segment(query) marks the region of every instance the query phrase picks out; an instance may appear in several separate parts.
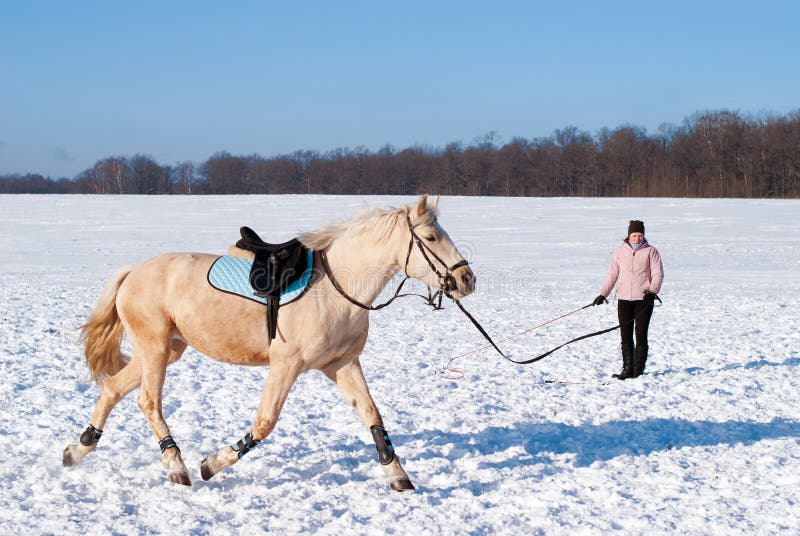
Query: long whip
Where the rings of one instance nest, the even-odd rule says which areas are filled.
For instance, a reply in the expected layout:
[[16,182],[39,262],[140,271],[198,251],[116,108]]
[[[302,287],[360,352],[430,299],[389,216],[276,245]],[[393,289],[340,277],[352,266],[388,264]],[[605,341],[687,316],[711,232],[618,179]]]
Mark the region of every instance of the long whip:
[[[505,359],[516,364],[528,364],[536,362],[548,356],[563,347],[578,341],[586,339],[613,331],[634,322],[638,316],[638,314],[632,319],[612,327],[577,337],[535,357],[525,360],[519,361],[511,358],[502,351],[478,322],[463,306],[458,299],[452,299],[478,330],[478,331],[491,343],[458,355],[450,359],[444,369],[438,372],[441,378],[455,380],[465,377],[463,371],[451,368],[451,364],[456,360],[472,354],[492,347]],[[502,339],[497,342],[501,343],[520,336],[574,314],[593,306],[594,302],[586,305],[515,334]],[[662,302],[658,296],[654,294],[654,301]],[[641,309],[640,314],[648,309]]]

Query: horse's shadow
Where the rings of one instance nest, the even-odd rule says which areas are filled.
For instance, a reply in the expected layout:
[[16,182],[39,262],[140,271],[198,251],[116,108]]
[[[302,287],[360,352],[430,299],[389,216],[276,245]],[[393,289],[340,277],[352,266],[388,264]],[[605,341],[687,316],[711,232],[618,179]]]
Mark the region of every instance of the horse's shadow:
[[[489,427],[476,433],[462,433],[432,430],[403,435],[396,434],[395,440],[400,456],[407,462],[417,460],[421,461],[437,456],[453,461],[469,456],[490,456],[518,447],[523,449],[500,461],[483,461],[477,465],[477,469],[498,469],[506,467],[539,465],[545,473],[557,473],[564,470],[563,464],[554,464],[555,458],[573,455],[575,467],[585,467],[625,455],[640,456],[682,448],[724,445],[751,445],[761,440],[783,438],[800,438],[800,421],[776,418],[769,422],[747,422],[731,421],[717,422],[659,418],[640,421],[616,421],[599,424],[528,423],[501,427]],[[365,481],[370,479],[369,472],[357,471],[358,466],[374,460],[374,449],[351,442],[333,442],[326,447],[331,457],[319,461],[317,451],[308,444],[295,448],[290,455],[297,460],[314,460],[310,463],[286,469],[270,482],[273,486],[318,478],[322,485],[342,485],[353,480]],[[219,480],[202,484],[210,487],[227,488],[248,481],[253,477],[233,474]],[[415,444],[416,455],[404,456],[403,444]],[[487,486],[476,481],[473,487],[476,495]],[[453,445],[446,454],[439,453],[445,445]],[[340,468],[330,472],[333,460]]]
[[[392,437],[402,459],[406,462],[441,457],[453,461],[473,455],[489,456],[522,447],[501,461],[481,461],[477,467],[483,469],[497,469],[505,467],[539,465],[546,473],[564,470],[553,463],[557,457],[573,457],[575,467],[585,467],[622,456],[642,456],[687,447],[705,447],[731,445],[751,445],[763,440],[783,438],[800,438],[800,421],[776,418],[768,422],[738,421],[717,422],[705,420],[695,421],[673,418],[653,418],[637,421],[627,420],[606,422],[601,424],[526,423],[489,427],[477,432],[450,432],[438,429],[421,431],[410,434],[393,433]],[[368,480],[369,474],[355,471],[359,466],[374,460],[374,447],[348,440],[330,442],[325,448],[332,456],[319,460],[318,444],[295,445],[291,453],[292,458],[311,461],[306,466],[289,468],[271,484],[276,485],[310,479],[321,474],[323,484],[343,484],[353,479]],[[800,358],[792,357],[779,363],[760,359],[745,363],[727,365],[713,372],[780,366],[799,366]],[[336,464],[354,471],[351,475],[329,471],[334,459]],[[226,475],[226,485],[233,485],[249,477]],[[692,375],[711,372],[701,368],[687,368],[682,371]],[[657,376],[681,372],[676,370],[667,370],[647,374]],[[415,454],[409,456],[403,446],[415,444]],[[446,454],[440,454],[442,447],[452,445]],[[222,484],[208,483],[214,487]]]
[[489,455],[503,452],[516,446],[522,446],[526,454],[500,462],[483,462],[480,467],[491,468],[514,465],[548,464],[555,455],[572,454],[578,467],[588,466],[598,461],[607,461],[622,455],[645,456],[655,452],[688,447],[743,444],[748,445],[767,439],[800,437],[800,422],[779,418],[766,422],[747,422],[729,421],[721,422],[658,418],[639,421],[614,421],[598,425],[590,424],[573,425],[560,423],[545,423],[523,424],[510,427],[490,427],[475,433],[456,433],[434,430],[407,436],[398,436],[397,444],[423,439],[425,446],[455,445],[446,457],[456,459],[472,453]]

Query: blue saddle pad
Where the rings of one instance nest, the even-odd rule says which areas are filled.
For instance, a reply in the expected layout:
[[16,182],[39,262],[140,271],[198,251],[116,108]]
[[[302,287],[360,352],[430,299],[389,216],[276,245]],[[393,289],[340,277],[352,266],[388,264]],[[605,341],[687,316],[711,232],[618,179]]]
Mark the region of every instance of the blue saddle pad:
[[[249,281],[249,273],[254,262],[232,256],[226,255],[218,258],[214,262],[209,270],[207,278],[211,286],[221,291],[246,298],[266,305],[266,299],[255,295]],[[285,305],[297,299],[302,295],[309,283],[313,269],[313,250],[308,249],[308,267],[301,276],[288,287],[280,296],[280,306]]]

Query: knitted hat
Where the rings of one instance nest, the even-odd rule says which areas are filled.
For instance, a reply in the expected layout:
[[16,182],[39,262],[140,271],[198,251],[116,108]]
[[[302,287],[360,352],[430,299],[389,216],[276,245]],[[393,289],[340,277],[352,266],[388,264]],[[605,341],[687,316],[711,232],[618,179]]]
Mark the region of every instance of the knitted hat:
[[632,220],[629,222],[628,233],[628,237],[633,233],[638,233],[645,234],[645,230],[644,223],[639,220]]

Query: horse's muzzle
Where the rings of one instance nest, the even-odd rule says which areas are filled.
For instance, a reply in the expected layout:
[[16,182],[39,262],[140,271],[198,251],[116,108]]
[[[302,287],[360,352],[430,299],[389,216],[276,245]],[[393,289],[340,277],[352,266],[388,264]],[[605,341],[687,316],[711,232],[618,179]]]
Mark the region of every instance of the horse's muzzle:
[[462,266],[452,272],[451,276],[455,284],[455,288],[450,289],[450,293],[454,298],[459,299],[465,297],[474,292],[476,279],[472,271],[469,266]]

